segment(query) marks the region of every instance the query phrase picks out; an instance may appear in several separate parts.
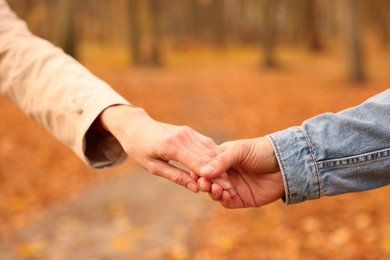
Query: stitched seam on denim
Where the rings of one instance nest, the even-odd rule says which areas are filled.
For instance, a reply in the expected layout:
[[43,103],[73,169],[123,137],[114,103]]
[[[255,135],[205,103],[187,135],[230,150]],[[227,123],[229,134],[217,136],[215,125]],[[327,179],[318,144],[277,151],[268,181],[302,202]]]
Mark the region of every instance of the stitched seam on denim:
[[290,190],[286,175],[283,162],[281,163],[283,160],[280,155],[279,151],[275,145],[276,143],[272,136],[268,135],[268,136],[272,141],[272,145],[274,148],[281,172],[282,172],[283,179],[286,186],[285,187],[286,194],[285,194],[287,199],[286,202],[286,204],[289,204],[291,200],[290,197]]
[[390,148],[386,148],[388,149],[384,149],[372,152],[362,154],[354,156],[346,157],[337,159],[333,159],[320,162],[319,163],[318,165],[320,169],[327,169],[338,168],[347,167],[353,165],[358,165],[374,161],[382,160],[387,158],[390,157]]
[[317,178],[318,188],[319,186],[318,195],[319,195],[318,198],[322,197],[321,196],[322,190],[320,179],[319,170],[317,166],[311,144],[308,137],[305,133],[304,130],[299,127],[297,127],[298,131],[300,131],[304,138],[311,156],[314,165],[315,171],[315,173]]

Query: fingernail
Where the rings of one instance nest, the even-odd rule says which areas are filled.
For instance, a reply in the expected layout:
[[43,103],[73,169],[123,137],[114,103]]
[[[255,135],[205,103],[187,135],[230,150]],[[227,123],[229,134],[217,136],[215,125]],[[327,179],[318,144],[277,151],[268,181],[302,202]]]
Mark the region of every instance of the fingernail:
[[205,166],[200,169],[200,174],[204,175],[208,175],[214,173],[215,171],[215,170],[212,166],[208,165]]
[[236,196],[237,194],[236,190],[234,188],[230,188],[232,189],[229,189],[229,191],[232,197]]
[[197,185],[196,185],[193,183],[189,183],[187,186],[187,188],[195,193],[199,192],[198,191]]
[[224,189],[228,189],[232,188],[232,185],[230,181],[226,179],[221,179],[221,182],[223,183],[221,183],[224,187]]

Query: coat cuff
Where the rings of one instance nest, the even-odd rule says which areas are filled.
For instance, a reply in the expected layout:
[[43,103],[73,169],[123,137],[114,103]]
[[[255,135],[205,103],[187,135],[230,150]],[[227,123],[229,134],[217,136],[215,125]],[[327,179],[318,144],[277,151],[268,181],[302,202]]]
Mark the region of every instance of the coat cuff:
[[281,131],[273,133],[267,136],[270,140],[274,149],[283,177],[285,188],[285,196],[284,200],[286,204],[290,204],[299,203],[308,200],[317,199],[321,197],[321,181],[318,169],[313,152],[311,147],[310,142],[303,129],[299,127],[292,127]]
[[111,167],[119,164],[125,160],[127,156],[118,140],[111,135],[104,134],[94,127],[94,123],[100,114],[104,110],[109,107],[115,105],[129,105],[131,104],[114,91],[106,88],[104,98],[100,96],[97,98],[91,98],[94,102],[87,102],[87,105],[84,104],[83,109],[83,113],[80,114],[78,120],[78,128],[76,138],[79,139],[75,142],[77,143],[76,152],[80,158],[84,160],[89,166],[97,169],[101,169]]

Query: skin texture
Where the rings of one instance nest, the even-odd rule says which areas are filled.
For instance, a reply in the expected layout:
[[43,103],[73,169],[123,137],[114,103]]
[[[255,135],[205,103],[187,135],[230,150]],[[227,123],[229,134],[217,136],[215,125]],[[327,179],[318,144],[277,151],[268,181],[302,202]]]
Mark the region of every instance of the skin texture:
[[[218,154],[223,150],[209,138],[202,135],[187,126],[177,126],[159,122],[151,118],[143,109],[124,105],[110,106],[102,112],[99,117],[102,127],[112,134],[120,143],[128,156],[137,162],[148,171],[158,176],[166,178],[195,192],[199,191],[197,183],[198,176],[193,172],[199,172],[200,168],[212,160]],[[213,183],[218,189],[227,191],[232,196],[236,195],[228,178],[225,172],[218,176],[210,179],[209,184]],[[188,168],[189,172],[182,168],[171,164],[172,160],[178,162]]]
[[[235,208],[258,207],[262,206],[282,198],[285,194],[283,178],[272,146],[270,142],[266,137],[242,140],[223,143],[220,147],[224,151],[218,155],[204,167],[202,167],[198,173],[202,177],[197,181],[201,191],[209,191],[210,197],[214,200],[219,201],[225,208]],[[210,188],[207,179],[215,178],[226,172],[237,194],[236,196],[232,196],[219,186],[212,184]]]

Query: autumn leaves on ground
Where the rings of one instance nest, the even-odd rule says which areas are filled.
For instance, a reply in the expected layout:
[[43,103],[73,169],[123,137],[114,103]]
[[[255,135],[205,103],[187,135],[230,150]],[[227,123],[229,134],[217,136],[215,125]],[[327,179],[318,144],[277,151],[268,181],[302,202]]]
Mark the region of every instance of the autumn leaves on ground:
[[[179,51],[165,58],[167,66],[160,68],[107,67],[100,64],[101,59],[85,58],[85,64],[94,73],[110,84],[135,105],[143,107],[157,120],[174,124],[187,125],[215,139],[218,143],[232,139],[257,137],[300,123],[305,119],[322,112],[334,112],[358,104],[373,95],[390,87],[390,53],[377,50],[377,46],[373,45],[366,52],[366,62],[369,79],[365,84],[354,85],[345,79],[343,56],[337,50],[314,54],[298,48],[280,49],[278,53],[279,65],[276,70],[265,70],[259,67],[259,55],[257,50],[248,48],[229,48],[218,50],[198,48]],[[195,246],[194,259],[232,259],[253,259],[260,256],[265,259],[385,259],[390,257],[390,222],[388,198],[389,187],[373,191],[322,199],[287,207],[280,202],[258,209],[230,210],[220,208],[211,216],[196,224],[193,236],[193,242]],[[32,218],[48,208],[83,193],[86,188],[112,175],[134,166],[130,161],[116,169],[97,173],[89,169],[67,149],[19,111],[11,102],[1,96],[0,157],[0,239],[6,239],[11,232],[28,224]]]

